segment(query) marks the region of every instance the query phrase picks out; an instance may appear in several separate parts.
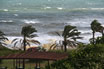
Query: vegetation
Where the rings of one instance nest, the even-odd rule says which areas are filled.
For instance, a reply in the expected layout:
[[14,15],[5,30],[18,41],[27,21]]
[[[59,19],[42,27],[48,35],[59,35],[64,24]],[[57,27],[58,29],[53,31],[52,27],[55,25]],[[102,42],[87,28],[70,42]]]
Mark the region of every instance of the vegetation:
[[103,35],[103,31],[104,29],[102,25],[101,27],[101,25],[97,20],[93,20],[91,24],[91,27],[93,35],[92,41],[93,39],[92,43],[95,44],[95,32],[99,32],[102,33],[102,37]]
[[[37,35],[32,33],[37,32],[37,30],[30,25],[27,25],[23,27],[21,33],[21,34],[23,37],[23,39],[19,39],[19,42],[18,40],[18,38],[15,39],[11,42],[15,44],[14,45],[15,47],[18,42],[22,45],[20,46],[22,46],[24,51],[26,51],[26,46],[29,45],[30,47],[30,43],[28,42],[37,43],[35,44],[39,44],[41,43],[36,40],[29,40],[29,38],[32,38],[37,36]],[[28,39],[27,40],[27,38],[28,38]]]
[[78,37],[80,33],[80,31],[79,33],[75,26],[68,25],[66,26],[65,27],[62,35],[64,39],[63,43],[65,52],[67,51],[67,47],[66,47],[68,43],[69,40],[69,43],[72,41],[67,39],[69,38],[74,39],[76,42],[76,40]]
[[[3,46],[0,46],[1,47],[0,50],[0,56],[4,56],[10,54],[19,53],[23,51],[18,50],[12,50],[7,48]],[[1,59],[0,62],[1,64]]]
[[3,35],[5,35],[1,30],[0,32],[0,47],[1,49],[2,45],[7,45],[2,41],[9,40]]
[[[99,44],[95,46],[93,45],[81,45],[78,49],[68,52],[69,56],[68,59],[63,60],[55,62],[52,64],[51,63],[50,69],[104,69],[104,45]],[[47,65],[46,68],[48,69]]]
[[[67,45],[68,46],[72,47],[77,45],[79,44],[75,41],[78,39],[81,39],[83,37],[79,37],[80,33],[80,31],[79,33],[76,27],[76,26],[66,25],[64,28],[64,30],[62,34],[60,35],[61,34],[57,32],[55,33],[63,38],[64,39],[59,41],[59,46],[61,46],[63,50],[63,46],[64,46],[64,50],[66,53],[67,49]],[[52,46],[56,45],[54,43],[51,47],[52,49]],[[58,46],[57,43],[56,46]]]
[[104,44],[104,36],[100,37],[97,37],[96,42],[96,44]]

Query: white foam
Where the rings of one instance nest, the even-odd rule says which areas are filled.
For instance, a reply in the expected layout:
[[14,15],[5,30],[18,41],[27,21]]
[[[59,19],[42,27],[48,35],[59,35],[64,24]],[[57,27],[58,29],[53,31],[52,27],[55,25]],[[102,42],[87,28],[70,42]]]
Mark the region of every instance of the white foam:
[[13,22],[13,20],[0,20],[0,22],[5,22],[3,23],[9,22]]
[[104,10],[104,8],[90,8],[88,9],[95,10]]
[[22,20],[24,23],[31,24],[39,23],[39,21],[37,20]]
[[50,9],[52,8],[48,6],[43,9]]
[[92,30],[79,30],[79,33],[80,31],[83,36],[83,34],[86,35],[84,34],[88,35],[86,34],[91,34]]
[[47,34],[38,34],[39,37],[35,37],[34,39],[35,39],[42,43],[43,44],[49,43],[49,40],[52,39],[53,40],[57,40],[59,38],[56,36],[51,36]]
[[64,8],[60,7],[57,7],[58,10],[62,10]]
[[3,9],[3,11],[7,12],[9,10],[7,9]]
[[97,11],[101,10],[104,10],[104,8],[74,8],[71,10],[76,10],[74,11],[79,10],[99,10]]
[[67,23],[72,25],[73,26],[86,27],[90,27],[90,23],[89,25],[90,21],[89,20],[87,21],[82,20],[78,19],[79,20],[75,20],[67,22]]
[[14,16],[18,16],[18,14],[14,14]]

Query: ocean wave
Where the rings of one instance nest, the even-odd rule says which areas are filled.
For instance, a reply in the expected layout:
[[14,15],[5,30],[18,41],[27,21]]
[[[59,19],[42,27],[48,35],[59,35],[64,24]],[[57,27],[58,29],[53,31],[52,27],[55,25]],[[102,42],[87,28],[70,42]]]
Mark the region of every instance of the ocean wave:
[[69,24],[73,26],[82,27],[90,27],[90,23],[89,25],[90,22],[88,21],[76,20],[77,21],[72,21],[66,22]]
[[8,12],[6,11],[10,11],[7,9],[3,9],[3,11]]
[[75,11],[80,10],[99,10],[97,11],[102,10],[104,10],[104,8],[72,8],[74,9],[70,9]]
[[43,9],[49,9],[53,8],[48,6]]
[[61,10],[64,11],[104,11],[104,8],[69,8],[57,7],[46,7],[42,9],[46,10],[49,9],[55,11]]
[[18,14],[14,14],[14,16],[20,16]]
[[59,10],[63,10],[65,8],[59,7],[56,8]]
[[0,9],[1,12],[17,12],[21,10],[15,9]]
[[0,20],[0,22],[5,23],[12,23],[14,21],[12,20]]
[[37,20],[22,20],[24,23],[28,24],[32,24],[41,23]]
[[91,35],[92,34],[92,30],[79,30],[80,33],[81,31],[81,35]]
[[[31,9],[33,8],[27,9],[29,8],[16,9],[0,9],[0,11],[5,12],[31,12],[38,11],[42,12],[47,10],[47,11],[51,12],[54,11],[54,12],[57,11],[55,12],[60,11],[71,11],[69,12],[74,11],[104,11],[104,8],[70,8],[56,7],[52,7],[49,6],[45,7],[41,7],[37,9]],[[51,10],[52,11],[50,11],[50,10]]]

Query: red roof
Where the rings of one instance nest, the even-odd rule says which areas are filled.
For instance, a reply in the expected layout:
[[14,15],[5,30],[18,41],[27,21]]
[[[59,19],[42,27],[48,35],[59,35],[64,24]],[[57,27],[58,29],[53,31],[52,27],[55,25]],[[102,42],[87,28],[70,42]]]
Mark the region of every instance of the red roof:
[[6,56],[1,56],[0,59],[33,59],[46,60],[59,60],[63,59],[68,58],[68,55],[65,53],[61,53],[49,52],[45,52],[33,51],[29,52],[31,51],[27,51],[27,52],[15,54],[10,54]]

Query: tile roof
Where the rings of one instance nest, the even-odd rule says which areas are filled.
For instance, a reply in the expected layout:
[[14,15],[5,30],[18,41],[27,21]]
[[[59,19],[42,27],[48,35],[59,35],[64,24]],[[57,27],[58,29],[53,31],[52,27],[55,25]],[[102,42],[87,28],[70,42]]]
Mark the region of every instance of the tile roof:
[[33,51],[29,52],[31,51],[27,51],[23,53],[11,54],[10,54],[6,56],[0,56],[0,59],[33,59],[46,60],[59,60],[63,59],[68,58],[68,55],[65,53],[61,53],[49,52],[45,52]]

